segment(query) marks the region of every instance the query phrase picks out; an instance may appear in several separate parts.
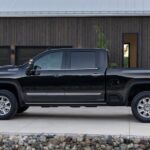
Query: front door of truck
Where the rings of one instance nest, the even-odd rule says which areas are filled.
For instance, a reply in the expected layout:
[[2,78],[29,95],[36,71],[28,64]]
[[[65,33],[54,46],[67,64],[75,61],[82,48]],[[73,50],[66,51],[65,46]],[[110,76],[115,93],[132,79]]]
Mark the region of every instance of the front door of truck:
[[34,74],[28,75],[20,79],[20,84],[21,82],[25,95],[26,99],[26,103],[33,104],[47,104],[51,103],[55,104],[61,101],[64,97],[64,86],[65,82],[64,77],[65,69],[65,52],[56,50],[57,51],[51,51],[47,53],[44,54],[35,60],[34,61],[34,65],[37,68]]
[[97,59],[100,59],[99,55],[100,55],[98,50],[81,50],[77,49],[79,50],[73,50],[67,53],[68,57],[66,72],[65,74],[67,79],[65,87],[65,98],[69,103],[78,104],[97,104],[104,103],[105,89],[105,72],[101,67],[100,69],[99,62],[101,62]]

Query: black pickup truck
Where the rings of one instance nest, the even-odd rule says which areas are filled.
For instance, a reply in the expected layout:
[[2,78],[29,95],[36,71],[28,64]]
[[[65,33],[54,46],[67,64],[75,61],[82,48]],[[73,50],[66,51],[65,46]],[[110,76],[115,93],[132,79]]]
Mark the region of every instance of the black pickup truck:
[[108,58],[108,54],[107,50],[103,49],[55,49],[53,50],[48,50],[40,54],[26,63],[20,66],[4,66],[0,67],[0,120],[9,119],[13,117],[17,113],[21,113],[28,109],[29,106],[54,107],[61,106],[81,107],[80,106],[92,107],[103,106],[131,106],[133,114],[139,121],[144,122],[150,122],[150,70],[138,69],[109,69]]

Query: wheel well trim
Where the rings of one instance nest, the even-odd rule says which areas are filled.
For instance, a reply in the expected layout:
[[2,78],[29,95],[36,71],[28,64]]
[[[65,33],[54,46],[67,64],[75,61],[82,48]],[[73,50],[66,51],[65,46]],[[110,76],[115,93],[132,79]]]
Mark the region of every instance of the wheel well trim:
[[[129,102],[128,99],[131,91],[134,86],[137,86],[145,84],[146,85],[150,84],[150,81],[145,80],[143,81],[136,81],[136,83],[130,83],[130,84],[127,89],[126,91],[125,98],[125,99],[127,106]],[[134,82],[134,81],[133,80],[133,82]]]
[[[24,97],[22,89],[19,83],[20,82],[14,81],[0,81],[0,84],[7,84],[11,85],[16,89],[18,98],[19,105],[22,106],[25,104],[24,99]],[[11,91],[10,90],[10,92],[11,92]]]

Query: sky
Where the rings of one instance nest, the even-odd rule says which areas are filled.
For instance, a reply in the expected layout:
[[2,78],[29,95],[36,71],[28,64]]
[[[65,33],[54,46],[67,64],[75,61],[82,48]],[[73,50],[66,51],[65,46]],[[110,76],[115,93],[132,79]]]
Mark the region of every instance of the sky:
[[0,10],[1,12],[20,11],[142,11],[147,10],[145,11],[150,11],[150,0],[0,0]]

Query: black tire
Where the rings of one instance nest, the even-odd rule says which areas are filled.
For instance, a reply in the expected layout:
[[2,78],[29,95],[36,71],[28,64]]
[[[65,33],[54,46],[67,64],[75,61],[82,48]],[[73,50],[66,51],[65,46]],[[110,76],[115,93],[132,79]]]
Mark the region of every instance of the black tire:
[[[149,110],[146,110],[144,109],[147,107],[140,108],[140,106],[137,105],[142,101],[142,99],[146,98],[146,102],[149,97],[150,100],[150,91],[144,91],[142,92],[141,92],[134,97],[132,101],[131,106],[132,112],[136,119],[140,121],[140,122],[149,123],[150,123],[150,116],[145,117],[141,114],[140,113],[138,110],[139,109],[143,108],[142,109],[144,110],[143,112],[140,112],[144,114],[144,112],[145,111],[145,112],[148,111],[150,112]],[[150,106],[148,103],[148,108],[150,108]],[[147,113],[146,115],[148,115]]]
[[[6,120],[10,119],[14,117],[18,109],[18,103],[16,98],[14,94],[11,92],[7,90],[0,90],[0,97],[3,98],[1,97],[7,98],[5,99],[9,102],[10,108],[10,110],[4,115],[3,116],[2,112],[1,110],[0,120]],[[2,107],[2,104],[1,105]]]
[[17,111],[17,113],[22,113],[26,111],[29,107],[27,106],[21,106],[23,107],[19,107]]

